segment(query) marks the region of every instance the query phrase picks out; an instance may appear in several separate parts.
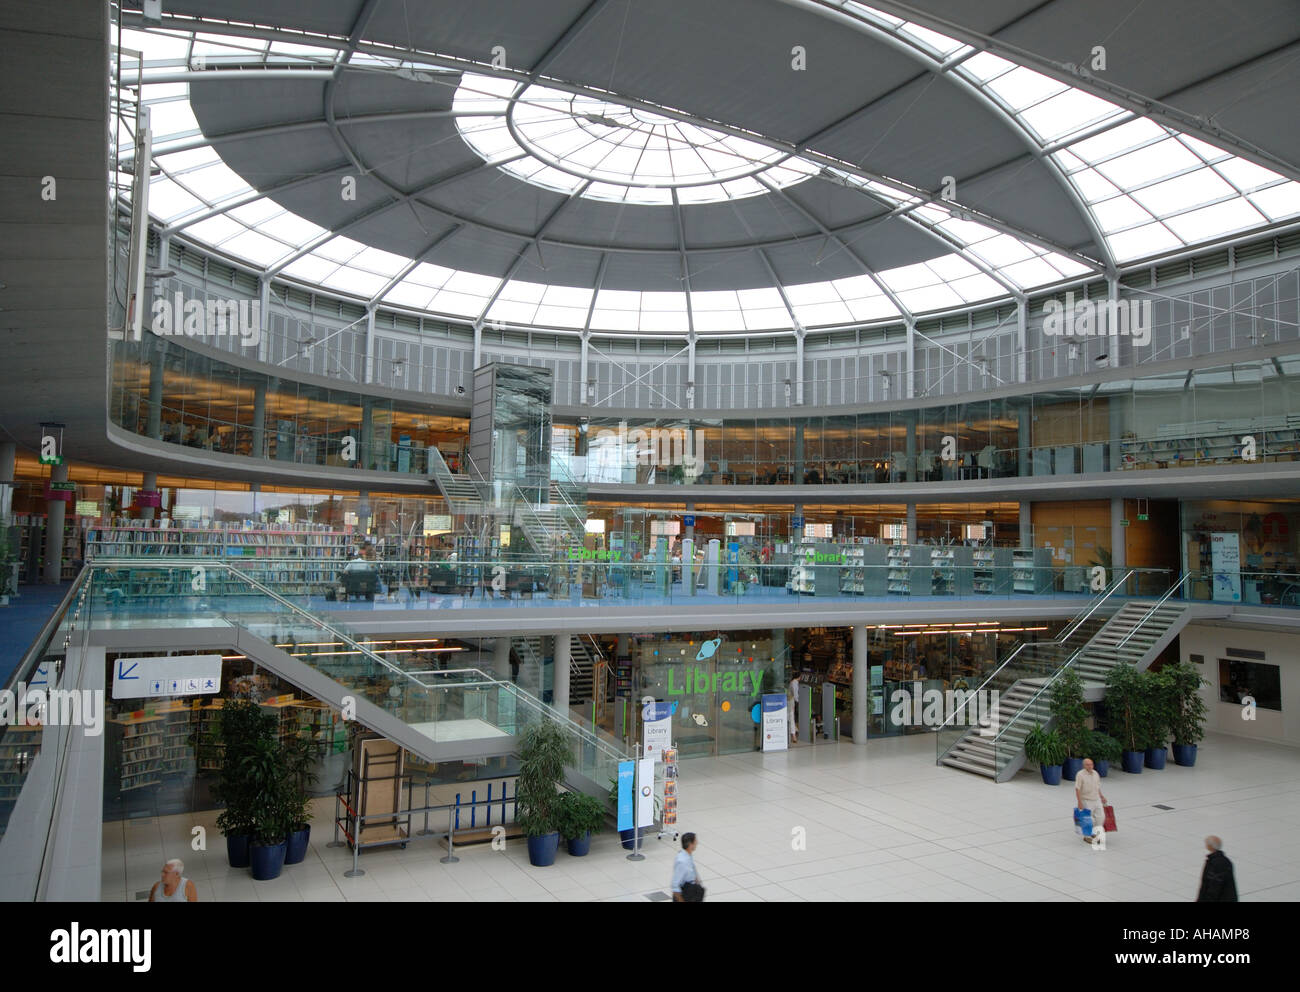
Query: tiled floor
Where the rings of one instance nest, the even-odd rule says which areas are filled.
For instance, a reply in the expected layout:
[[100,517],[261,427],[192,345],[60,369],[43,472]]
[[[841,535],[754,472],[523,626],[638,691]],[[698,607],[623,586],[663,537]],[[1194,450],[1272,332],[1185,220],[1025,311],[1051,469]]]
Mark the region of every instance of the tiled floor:
[[[710,901],[885,900],[934,901],[1061,901],[1192,900],[1204,857],[1202,837],[1217,832],[1234,864],[1242,901],[1298,901],[1300,891],[1300,751],[1216,735],[1203,743],[1196,768],[1111,774],[1102,785],[1116,810],[1119,830],[1108,838],[1108,851],[1094,852],[1078,840],[1071,827],[1072,789],[1042,785],[1036,772],[1002,785],[934,765],[934,741],[929,735],[871,742],[866,748],[824,743],[781,754],[750,754],[683,762],[679,790],[682,827],[698,833],[697,863]],[[103,899],[133,900],[153,884],[166,857],[182,857],[203,901],[531,901],[644,900],[667,889],[676,844],[649,837],[643,862],[629,862],[614,833],[596,836],[590,855],[578,860],[561,851],[554,867],[531,868],[523,841],[509,841],[506,850],[458,849],[459,864],[439,864],[444,849],[433,837],[416,837],[406,849],[384,848],[360,856],[365,876],[345,878],[352,856],[346,848],[327,848],[332,801],[321,801],[308,858],[271,882],[253,882],[245,869],[229,869],[213,814],[111,823],[104,826]],[[210,851],[190,850],[191,828],[206,826]]]

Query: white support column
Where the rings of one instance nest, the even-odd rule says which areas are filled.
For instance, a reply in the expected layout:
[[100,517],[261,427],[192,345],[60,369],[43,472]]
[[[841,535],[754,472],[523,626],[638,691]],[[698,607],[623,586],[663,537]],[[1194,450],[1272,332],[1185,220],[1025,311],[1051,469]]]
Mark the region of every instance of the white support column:
[[477,370],[482,362],[482,324],[476,321],[473,327],[473,370]]
[[805,380],[804,357],[804,341],[806,333],[801,325],[796,324],[795,329],[796,353],[795,405],[804,405],[804,386]]
[[1016,372],[1017,382],[1023,383],[1028,381],[1028,374],[1027,315],[1028,303],[1027,298],[1021,296],[1017,301],[1016,328]]
[[568,633],[556,634],[553,661],[553,694],[552,705],[562,714],[567,715],[569,706],[571,653],[572,638]]
[[864,624],[858,624],[853,627],[852,719],[851,731],[853,744],[857,746],[863,746],[867,744],[870,683],[867,628]]
[[917,510],[915,501],[906,503],[906,519],[907,541],[908,545],[914,545],[918,543],[917,530]]
[[257,346],[257,359],[263,363],[269,361],[270,350],[269,339],[269,319],[271,280],[263,275],[259,280],[259,296],[260,334]]
[[1107,296],[1108,302],[1107,311],[1108,351],[1108,366],[1114,368],[1120,365],[1119,347],[1120,343],[1118,321],[1111,318],[1117,313],[1119,302],[1119,279],[1117,274],[1107,274]]
[[1018,547],[1024,549],[1028,549],[1033,547],[1031,504],[1027,502],[1020,502],[1019,507],[1019,524]]
[[511,667],[510,663],[511,647],[511,639],[507,637],[497,637],[493,644],[493,672],[499,679],[507,681],[511,679]]
[[[47,509],[43,579],[44,584],[58,584],[61,579],[65,516],[67,504],[60,499],[51,499],[46,501]],[[68,479],[69,465],[65,462],[51,467],[50,483],[66,483]]]
[[[158,485],[158,478],[156,472],[144,472],[142,480],[142,490],[149,492],[157,491]],[[141,519],[151,521],[155,519],[156,512],[155,507],[150,506],[141,508]]]
[[162,422],[163,389],[165,370],[165,339],[154,336],[151,341],[153,347],[149,364],[150,377],[148,395],[148,408],[146,412],[146,430],[147,436],[156,440],[162,440],[161,426]]
[[[1126,529],[1122,524],[1125,512],[1125,500],[1120,497],[1111,497],[1110,504],[1111,539],[1112,573],[1119,573],[1127,567],[1126,556]],[[1114,574],[1106,576],[1107,584],[1114,580]]]
[[362,383],[372,383],[374,378],[375,308],[369,308],[366,317],[365,344],[365,357]]
[[909,316],[905,321],[907,347],[906,378],[904,398],[911,399],[915,396],[915,364],[916,335],[915,320]]
[[588,395],[587,384],[589,365],[589,353],[590,331],[585,329],[580,336],[580,365],[579,388],[579,405],[590,405],[590,399]]
[[687,355],[688,359],[688,373],[686,391],[686,409],[695,409],[696,357],[696,346],[697,336],[693,329],[688,335]]

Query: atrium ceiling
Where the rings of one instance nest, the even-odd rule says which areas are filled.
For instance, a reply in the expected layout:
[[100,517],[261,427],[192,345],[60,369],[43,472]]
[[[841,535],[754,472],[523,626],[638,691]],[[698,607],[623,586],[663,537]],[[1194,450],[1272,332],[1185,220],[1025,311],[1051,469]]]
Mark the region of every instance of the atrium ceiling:
[[880,2],[796,0],[165,0],[161,25],[146,25],[128,9],[122,47],[142,51],[158,173],[150,185],[150,211],[166,234],[205,245],[262,273],[366,300],[471,322],[646,334],[719,334],[860,324],[1006,298],[1300,219],[1300,136],[1292,105],[1300,84],[1300,18],[1293,0],[1258,0],[1231,6],[1210,0],[1027,0]]

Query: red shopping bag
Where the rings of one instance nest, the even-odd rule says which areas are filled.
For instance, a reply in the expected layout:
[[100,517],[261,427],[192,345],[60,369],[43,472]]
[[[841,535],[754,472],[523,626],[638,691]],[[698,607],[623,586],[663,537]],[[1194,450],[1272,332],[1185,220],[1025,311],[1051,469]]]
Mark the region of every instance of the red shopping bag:
[[1114,810],[1112,805],[1104,805],[1104,821],[1103,828],[1108,833],[1114,833],[1117,829]]

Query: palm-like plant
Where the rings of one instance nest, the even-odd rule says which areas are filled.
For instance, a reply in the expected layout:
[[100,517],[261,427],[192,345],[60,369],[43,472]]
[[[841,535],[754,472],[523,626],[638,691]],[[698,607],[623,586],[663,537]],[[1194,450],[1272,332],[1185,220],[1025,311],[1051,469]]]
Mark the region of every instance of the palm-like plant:
[[558,725],[550,720],[544,719],[529,728],[525,734],[519,754],[520,768],[516,783],[516,820],[528,837],[538,837],[557,832],[559,826],[558,789],[566,768],[572,761],[565,735]]
[[1059,735],[1066,750],[1067,757],[1081,758],[1087,742],[1087,711],[1084,703],[1082,682],[1076,670],[1068,667],[1058,675],[1052,686],[1050,707],[1055,719],[1055,729]]

